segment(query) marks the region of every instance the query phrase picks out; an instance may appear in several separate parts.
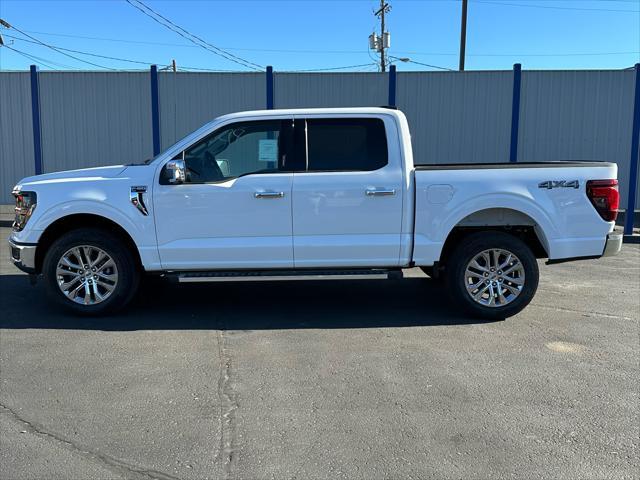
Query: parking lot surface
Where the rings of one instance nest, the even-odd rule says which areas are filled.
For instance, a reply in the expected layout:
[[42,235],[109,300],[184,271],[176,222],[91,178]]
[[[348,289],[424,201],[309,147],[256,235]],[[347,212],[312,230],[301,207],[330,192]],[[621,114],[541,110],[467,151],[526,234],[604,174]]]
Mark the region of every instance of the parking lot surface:
[[[26,277],[8,263],[7,249],[3,243],[0,272],[0,477],[4,479],[63,478],[67,479],[338,478],[639,478],[640,251],[637,245],[625,245],[619,257],[542,267],[539,292],[530,307],[507,321],[485,322],[462,316],[447,303],[443,288],[417,270],[408,270],[405,280],[367,281],[240,283],[187,286],[147,281],[133,306],[117,317],[83,319],[67,315],[47,303],[41,283],[31,288]],[[2,241],[10,230],[2,228]]]

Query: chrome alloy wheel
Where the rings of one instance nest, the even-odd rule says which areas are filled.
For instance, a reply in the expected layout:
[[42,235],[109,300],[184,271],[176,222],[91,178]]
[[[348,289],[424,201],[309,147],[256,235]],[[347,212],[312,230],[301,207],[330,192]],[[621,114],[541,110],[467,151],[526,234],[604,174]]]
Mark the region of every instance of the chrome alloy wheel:
[[92,305],[100,303],[109,297],[115,289],[118,281],[118,272],[114,260],[103,250],[94,246],[83,245],[72,248],[63,254],[57,265],[56,276],[58,285],[63,294],[69,299],[77,303],[85,305]]
[[509,304],[517,298],[524,288],[525,280],[525,272],[523,264],[515,254],[503,249],[491,249],[483,251],[477,255],[467,264],[464,279],[467,292],[475,302],[488,307],[501,307]]

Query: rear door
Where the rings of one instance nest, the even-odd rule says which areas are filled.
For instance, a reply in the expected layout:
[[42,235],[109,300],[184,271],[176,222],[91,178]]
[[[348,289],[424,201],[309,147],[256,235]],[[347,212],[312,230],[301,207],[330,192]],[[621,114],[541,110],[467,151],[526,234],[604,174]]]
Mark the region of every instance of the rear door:
[[388,127],[395,132],[395,125],[390,117],[388,122],[375,116],[327,118],[311,116],[295,119],[297,153],[305,158],[305,172],[294,173],[293,190],[293,226],[294,264],[297,268],[318,267],[397,266],[399,262],[403,200],[403,176],[399,151],[390,153],[387,135]]

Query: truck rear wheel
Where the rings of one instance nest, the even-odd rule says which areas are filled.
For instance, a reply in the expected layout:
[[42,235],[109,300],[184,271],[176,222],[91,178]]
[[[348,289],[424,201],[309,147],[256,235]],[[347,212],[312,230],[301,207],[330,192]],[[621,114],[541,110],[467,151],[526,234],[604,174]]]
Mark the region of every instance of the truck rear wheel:
[[73,312],[84,315],[100,315],[114,312],[128,304],[135,294],[139,283],[139,271],[132,253],[119,238],[104,230],[86,228],[74,230],[64,234],[52,244],[45,256],[42,269],[47,292],[52,300]]
[[537,290],[539,275],[537,261],[530,248],[520,238],[501,232],[478,232],[462,239],[449,258],[446,271],[447,288],[454,302],[472,315],[489,319],[503,319],[517,314],[529,304]]

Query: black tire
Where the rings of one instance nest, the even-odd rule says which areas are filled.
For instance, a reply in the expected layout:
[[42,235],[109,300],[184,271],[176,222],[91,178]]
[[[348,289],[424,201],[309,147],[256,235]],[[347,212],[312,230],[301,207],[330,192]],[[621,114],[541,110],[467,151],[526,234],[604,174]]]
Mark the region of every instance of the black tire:
[[[462,239],[455,248],[448,259],[445,278],[447,289],[455,305],[474,316],[494,320],[507,318],[517,314],[530,303],[537,289],[539,278],[539,272],[536,259],[531,250],[523,241],[512,235],[503,232],[487,231],[472,234]],[[524,284],[521,291],[511,302],[501,306],[487,306],[475,301],[467,290],[467,280],[465,273],[468,264],[478,255],[489,249],[500,249],[513,253],[520,261],[524,271]]]
[[[133,254],[120,238],[105,230],[93,228],[82,228],[66,232],[52,244],[45,256],[42,270],[46,290],[50,299],[68,310],[80,315],[93,316],[113,313],[127,305],[132,299],[137,291],[140,279],[140,273],[138,265]],[[111,293],[101,302],[87,305],[74,302],[63,293],[59,286],[56,272],[58,263],[64,254],[73,248],[79,246],[89,246],[101,249],[113,259],[117,269],[117,281]]]

